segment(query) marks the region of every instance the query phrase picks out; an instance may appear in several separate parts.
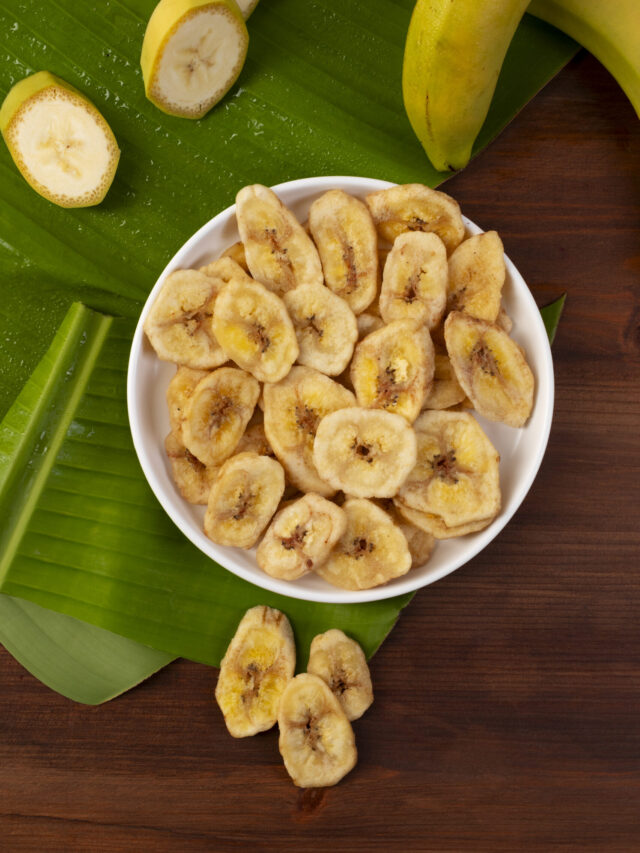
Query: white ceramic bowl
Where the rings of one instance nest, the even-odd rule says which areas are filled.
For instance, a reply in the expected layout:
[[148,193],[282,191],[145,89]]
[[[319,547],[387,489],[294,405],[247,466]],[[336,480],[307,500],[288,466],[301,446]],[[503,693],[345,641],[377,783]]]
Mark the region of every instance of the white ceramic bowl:
[[[176,367],[158,359],[143,333],[143,323],[167,275],[176,268],[199,267],[218,257],[223,250],[238,239],[234,205],[207,222],[176,254],[164,269],[145,304],[133,339],[128,372],[128,408],[133,441],[144,473],[154,493],[174,523],[203,552],[225,568],[255,585],[295,598],[335,603],[362,602],[381,599],[409,592],[434,582],[468,562],[496,537],[523,501],[541,464],[551,425],[554,395],[554,378],[550,348],[542,319],[528,287],[512,263],[507,259],[507,277],[503,292],[503,303],[513,322],[512,336],[525,350],[536,381],[536,392],[533,413],[524,429],[516,429],[476,417],[500,453],[500,477],[503,500],[502,510],[492,524],[480,532],[459,538],[437,542],[429,562],[384,586],[362,591],[347,591],[331,586],[313,573],[291,583],[275,579],[262,572],[256,564],[254,552],[218,546],[206,537],[202,528],[205,508],[191,505],[182,499],[174,485],[164,449],[164,440],[170,429],[164,393]],[[370,192],[391,186],[388,182],[356,177],[317,177],[280,184],[273,189],[303,222],[313,200],[329,189],[339,188],[361,198]],[[479,233],[481,229],[465,219],[469,234]]]

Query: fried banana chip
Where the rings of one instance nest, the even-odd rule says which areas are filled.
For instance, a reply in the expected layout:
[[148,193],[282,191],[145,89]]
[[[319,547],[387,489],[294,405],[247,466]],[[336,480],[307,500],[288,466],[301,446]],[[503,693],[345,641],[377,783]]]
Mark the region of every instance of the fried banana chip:
[[[400,498],[393,498],[399,516],[414,529],[418,529],[432,539],[445,539],[456,538],[476,532],[485,528],[494,520],[494,516],[472,522],[451,527],[447,526],[439,516],[413,509],[403,504]],[[404,525],[400,525],[401,529],[406,533]]]
[[380,236],[392,244],[397,236],[407,231],[434,232],[441,238],[449,254],[464,240],[465,230],[458,203],[448,195],[420,184],[405,184],[370,193],[365,199],[370,210]]
[[220,255],[220,259],[228,257],[234,261],[247,273],[249,273],[249,268],[247,264],[245,250],[242,242],[238,241],[230,246]]
[[346,517],[341,508],[317,494],[308,493],[300,499],[292,502],[278,512],[267,531],[256,552],[257,563],[263,571],[273,577],[291,581],[301,577],[325,561],[334,545],[346,529]]
[[385,324],[381,317],[366,312],[361,313],[357,316],[358,341],[363,339],[372,332],[382,328]]
[[436,529],[430,529],[404,513],[403,506],[440,519],[447,528],[454,528],[473,523],[492,520],[500,510],[501,498],[499,479],[499,455],[473,416],[463,412],[425,411],[415,423],[414,428],[417,439],[417,462],[400,489],[394,502],[406,518],[441,539]]
[[443,410],[462,403],[466,396],[465,392],[458,383],[449,358],[445,352],[435,352],[435,370],[433,384],[431,390],[427,396],[423,405],[423,409],[432,409]]
[[392,413],[403,415],[410,424],[418,415],[431,388],[434,374],[434,351],[428,329],[417,326],[409,320],[397,320],[370,334],[357,344],[351,366],[351,379],[359,405],[365,407],[380,408]]
[[371,501],[357,498],[349,498],[341,507],[347,516],[347,528],[324,564],[316,569],[317,574],[332,585],[351,590],[369,589],[386,583],[407,573],[411,567],[412,561],[407,542],[401,530],[383,510]]
[[403,417],[379,409],[346,408],[327,414],[318,425],[313,448],[313,459],[319,475],[335,490],[339,490],[356,497],[393,497],[415,464],[416,458],[416,439],[412,429]]
[[182,497],[191,504],[202,505],[207,504],[212,483],[215,478],[218,469],[214,467],[208,467],[198,459],[187,449],[182,440],[180,429],[173,429],[165,439],[165,450],[169,459],[174,482]]
[[256,606],[247,611],[241,621],[221,663],[215,694],[216,700],[223,714],[228,731],[235,738],[250,736],[269,729],[276,723],[281,697],[295,670],[295,644],[291,626],[286,616],[278,610],[264,606]]
[[231,546],[248,549],[255,544],[274,514],[283,495],[285,484],[283,468],[277,460],[249,452],[233,455],[222,465],[212,485],[204,522],[204,531],[211,540],[223,546]]
[[168,407],[170,424],[173,431],[181,432],[182,424],[186,416],[187,403],[198,383],[208,375],[208,371],[194,369],[183,366],[178,366],[176,372],[170,381],[166,393],[166,398]]
[[294,328],[285,306],[280,298],[263,286],[247,278],[244,282],[236,281],[227,284],[218,297],[212,324],[214,333],[227,357],[262,382],[275,382],[285,377],[299,352]]
[[370,673],[364,653],[359,644],[338,629],[333,629],[314,637],[311,644],[307,672],[318,676],[327,684],[340,703],[348,719],[352,721],[360,718],[373,702],[373,691]]
[[236,216],[241,240],[244,245],[246,262],[253,277],[267,288],[280,296],[303,283],[323,284],[322,266],[316,247],[296,218],[272,190],[257,184],[244,187],[236,196]]
[[494,323],[500,310],[501,294],[506,274],[503,244],[496,231],[490,231],[470,237],[458,246],[449,259],[449,280],[447,302],[447,311],[462,311],[471,316]]
[[398,235],[384,267],[380,297],[380,313],[386,323],[396,320],[412,320],[418,325],[425,325],[432,330],[441,320],[445,310],[447,299],[448,270],[446,249],[443,242],[435,233],[423,232],[409,232]]
[[321,259],[326,285],[335,293],[346,301],[355,314],[363,312],[373,301],[377,292],[378,274],[377,235],[369,211],[364,203],[341,190],[332,190],[325,193],[311,205],[309,216],[309,226]]
[[184,443],[191,453],[207,466],[219,466],[235,449],[242,436],[255,407],[260,391],[259,384],[252,376],[237,368],[221,367],[209,374],[197,384],[187,402],[185,418],[182,424],[182,435]]
[[451,312],[445,324],[445,338],[449,355],[457,380],[477,411],[490,420],[504,423],[514,427],[523,427],[532,412],[534,396],[534,379],[533,374],[520,347],[497,325],[472,318],[461,312]]
[[316,492],[324,497],[330,497],[336,489],[325,482],[318,473],[313,457],[313,449],[317,426],[324,416],[339,409],[356,405],[355,396],[335,381],[310,367],[294,366],[286,378],[277,383],[264,385],[265,408],[264,417],[265,433],[277,457],[284,467],[291,482],[303,491]]
[[283,299],[294,326],[299,348],[298,362],[331,376],[340,374],[347,366],[353,354],[353,349],[358,337],[358,325],[354,314],[346,302],[326,287],[313,284],[301,284],[295,289],[285,294]]

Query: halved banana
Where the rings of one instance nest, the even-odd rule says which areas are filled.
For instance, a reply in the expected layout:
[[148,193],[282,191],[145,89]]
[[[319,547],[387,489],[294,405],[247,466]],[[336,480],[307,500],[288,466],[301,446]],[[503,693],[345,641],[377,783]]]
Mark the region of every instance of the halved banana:
[[436,409],[440,410],[447,409],[462,402],[466,396],[465,392],[458,383],[449,358],[445,352],[435,352],[435,369],[433,385],[423,404],[423,409]]
[[370,673],[364,653],[360,645],[338,629],[332,629],[322,634],[315,636],[311,643],[307,671],[321,678],[329,687],[340,703],[349,721],[359,719],[371,705],[374,699]]
[[226,93],[236,80],[244,64],[249,38],[242,14],[234,0],[160,0],[149,19],[144,36],[140,61],[147,98],[162,111],[171,115],[195,119],[201,118]]
[[370,334],[357,344],[351,365],[351,378],[359,405],[366,407],[380,408],[403,416],[411,423],[418,415],[431,388],[434,374],[434,352],[428,328],[418,327],[410,320],[397,320]]
[[289,504],[278,512],[257,549],[256,558],[261,569],[273,577],[289,580],[295,580],[322,564],[327,558],[333,546],[343,533],[346,527],[346,517],[341,508],[317,494],[308,493],[301,498]]
[[244,187],[236,196],[236,215],[240,236],[244,246],[246,261],[253,277],[279,296],[303,283],[314,283],[319,285],[323,283],[322,267],[315,245],[291,211],[286,207],[272,190],[262,185],[257,184]]
[[385,512],[369,500],[350,498],[344,503],[342,508],[348,518],[345,532],[335,546],[326,562],[316,569],[317,574],[332,585],[351,590],[368,589],[385,583],[408,572],[411,567],[412,560],[406,538],[400,529]]
[[458,203],[448,195],[420,184],[405,184],[368,194],[366,200],[379,234],[384,239],[392,243],[399,234],[408,231],[435,232],[442,240],[449,254],[464,240],[465,230]]
[[[414,529],[420,531],[433,542],[434,538],[439,540],[444,539],[456,538],[476,532],[485,528],[494,520],[495,516],[491,516],[477,521],[450,527],[438,516],[411,508],[402,503],[400,496],[393,499],[399,516]],[[400,524],[401,529],[407,535],[404,525]],[[412,565],[417,565],[414,559]],[[407,537],[411,549],[412,545]]]
[[246,737],[271,728],[277,720],[279,703],[286,686],[293,677],[296,656],[293,632],[286,616],[278,610],[264,606],[257,606],[248,610],[242,618],[222,660],[215,692],[215,698],[223,714],[228,731],[234,737]]
[[358,328],[356,318],[348,304],[325,286],[313,284],[302,284],[285,294],[283,299],[294,326],[299,348],[298,362],[316,369],[328,375],[338,375],[346,368],[353,354],[353,349],[358,337]]
[[320,477],[314,463],[313,450],[317,426],[324,416],[337,410],[357,405],[354,395],[335,381],[310,367],[294,366],[286,378],[277,383],[264,385],[265,410],[264,415],[265,433],[278,458],[284,467],[290,480],[303,491],[312,491],[329,498],[336,491]]
[[277,509],[285,487],[284,470],[277,460],[250,452],[244,452],[233,456],[222,465],[212,485],[204,521],[204,533],[217,544],[249,549],[255,544]]
[[449,279],[447,305],[448,310],[462,311],[474,317],[495,323],[500,309],[501,293],[506,274],[503,243],[495,230],[472,236],[458,246],[449,259]]
[[202,505],[207,504],[212,483],[215,478],[218,468],[207,466],[194,456],[185,446],[179,429],[173,429],[165,439],[165,450],[169,459],[174,482],[182,497],[191,504]]
[[255,407],[260,391],[259,383],[251,376],[238,368],[222,367],[208,375],[198,383],[187,402],[185,419],[182,424],[183,441],[191,453],[207,465],[215,466],[220,464],[231,455],[238,444]]
[[357,316],[358,340],[361,340],[372,332],[382,328],[385,324],[381,317],[367,312],[363,312]]
[[[425,411],[415,423],[414,428],[418,447],[416,464],[397,494],[396,504],[400,510],[404,506],[435,518],[434,529],[430,529],[434,536],[441,538],[435,528],[440,520],[447,529],[484,521],[488,524],[498,513],[501,503],[499,476],[499,455],[478,423],[468,412]],[[417,524],[424,529],[429,529],[423,524]]]
[[199,382],[209,375],[208,371],[194,369],[183,366],[178,366],[176,372],[170,381],[166,393],[166,398],[169,414],[169,419],[172,430],[177,432],[181,435],[182,424],[186,416],[186,409],[188,401]]
[[287,771],[296,786],[304,788],[326,787],[337,784],[357,763],[357,753],[353,730],[340,704],[325,682],[316,675],[301,673],[289,682],[281,698],[278,714],[279,738],[279,749]]
[[362,313],[374,299],[377,291],[378,267],[377,236],[369,210],[363,202],[341,190],[327,191],[312,203],[309,214],[309,226],[320,256],[326,285],[347,302],[355,314]]
[[448,270],[446,248],[436,233],[408,232],[397,237],[385,264],[380,295],[380,313],[385,322],[404,319],[415,321],[419,325],[425,325],[432,330],[441,320],[446,306]]
[[339,490],[356,497],[393,497],[415,464],[416,458],[416,440],[413,430],[402,416],[376,409],[346,408],[326,415],[318,424],[313,447],[313,459],[319,475],[335,490]]
[[282,300],[262,285],[245,277],[246,281],[232,281],[224,287],[217,299],[212,324],[214,334],[226,356],[260,381],[275,382],[283,378],[297,358],[299,350],[293,325]]
[[219,366],[227,360],[227,356],[220,346],[211,327],[213,307],[221,288],[217,279],[197,270],[186,269],[174,271],[168,275],[144,323],[144,330],[159,358],[197,369],[211,369]]
[[514,427],[523,427],[532,412],[535,384],[533,374],[520,347],[498,326],[468,316],[460,312],[451,312],[445,324],[445,338],[450,359],[457,379],[477,411],[490,420],[504,423]]

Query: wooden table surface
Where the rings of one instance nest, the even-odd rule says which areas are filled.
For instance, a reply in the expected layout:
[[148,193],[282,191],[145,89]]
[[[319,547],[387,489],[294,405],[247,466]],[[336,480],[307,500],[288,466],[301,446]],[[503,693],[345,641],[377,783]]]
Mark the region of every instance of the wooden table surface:
[[386,850],[463,851],[640,850],[640,378],[639,227],[640,123],[617,85],[594,59],[583,52],[533,101],[493,145],[446,186],[473,220],[500,232],[510,257],[523,273],[541,305],[567,291],[567,304],[554,347],[557,390],[554,423],[543,466],[523,506],[497,540],[463,569],[418,593],[371,664],[376,702],[356,727],[359,765],[337,788],[302,791],[292,785],[278,756],[276,731],[236,742],[227,733],[212,697],[217,671],[187,661],[177,662],[128,695],[99,708],[76,705],[47,690],[0,649],[0,847],[3,851]]

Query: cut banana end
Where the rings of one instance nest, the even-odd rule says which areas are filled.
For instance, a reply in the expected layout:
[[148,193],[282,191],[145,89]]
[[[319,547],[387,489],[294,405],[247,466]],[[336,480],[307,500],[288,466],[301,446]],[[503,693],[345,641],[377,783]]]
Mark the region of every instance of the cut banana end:
[[72,86],[49,72],[41,71],[18,82],[7,95],[0,110],[0,129],[14,162],[30,186],[43,197],[62,207],[83,207],[95,205],[102,201],[114,178],[120,154],[115,137],[105,119],[92,103]]
[[279,747],[286,769],[296,786],[304,788],[336,785],[357,763],[357,753],[353,729],[340,704],[325,682],[314,674],[302,673],[289,682],[281,698],[278,714],[278,724],[280,732]]
[[349,721],[359,719],[374,701],[371,677],[364,653],[359,644],[338,629],[332,629],[315,637],[311,644],[307,671],[321,678],[329,687],[340,703]]
[[145,33],[140,60],[147,98],[157,107],[167,114],[195,119],[201,118],[223,97],[236,80],[244,64],[249,38],[242,14],[235,0],[162,0],[155,8],[149,20]]
[[261,569],[271,576],[287,580],[295,580],[322,564],[327,558],[331,550],[346,528],[346,517],[341,508],[317,494],[310,493],[286,506],[277,514],[257,549],[256,558]]
[[278,610],[264,606],[258,606],[248,610],[241,621],[221,663],[215,694],[216,700],[223,714],[227,728],[233,737],[246,737],[271,728],[276,723],[281,697],[295,670],[295,644],[291,626],[286,616]]

